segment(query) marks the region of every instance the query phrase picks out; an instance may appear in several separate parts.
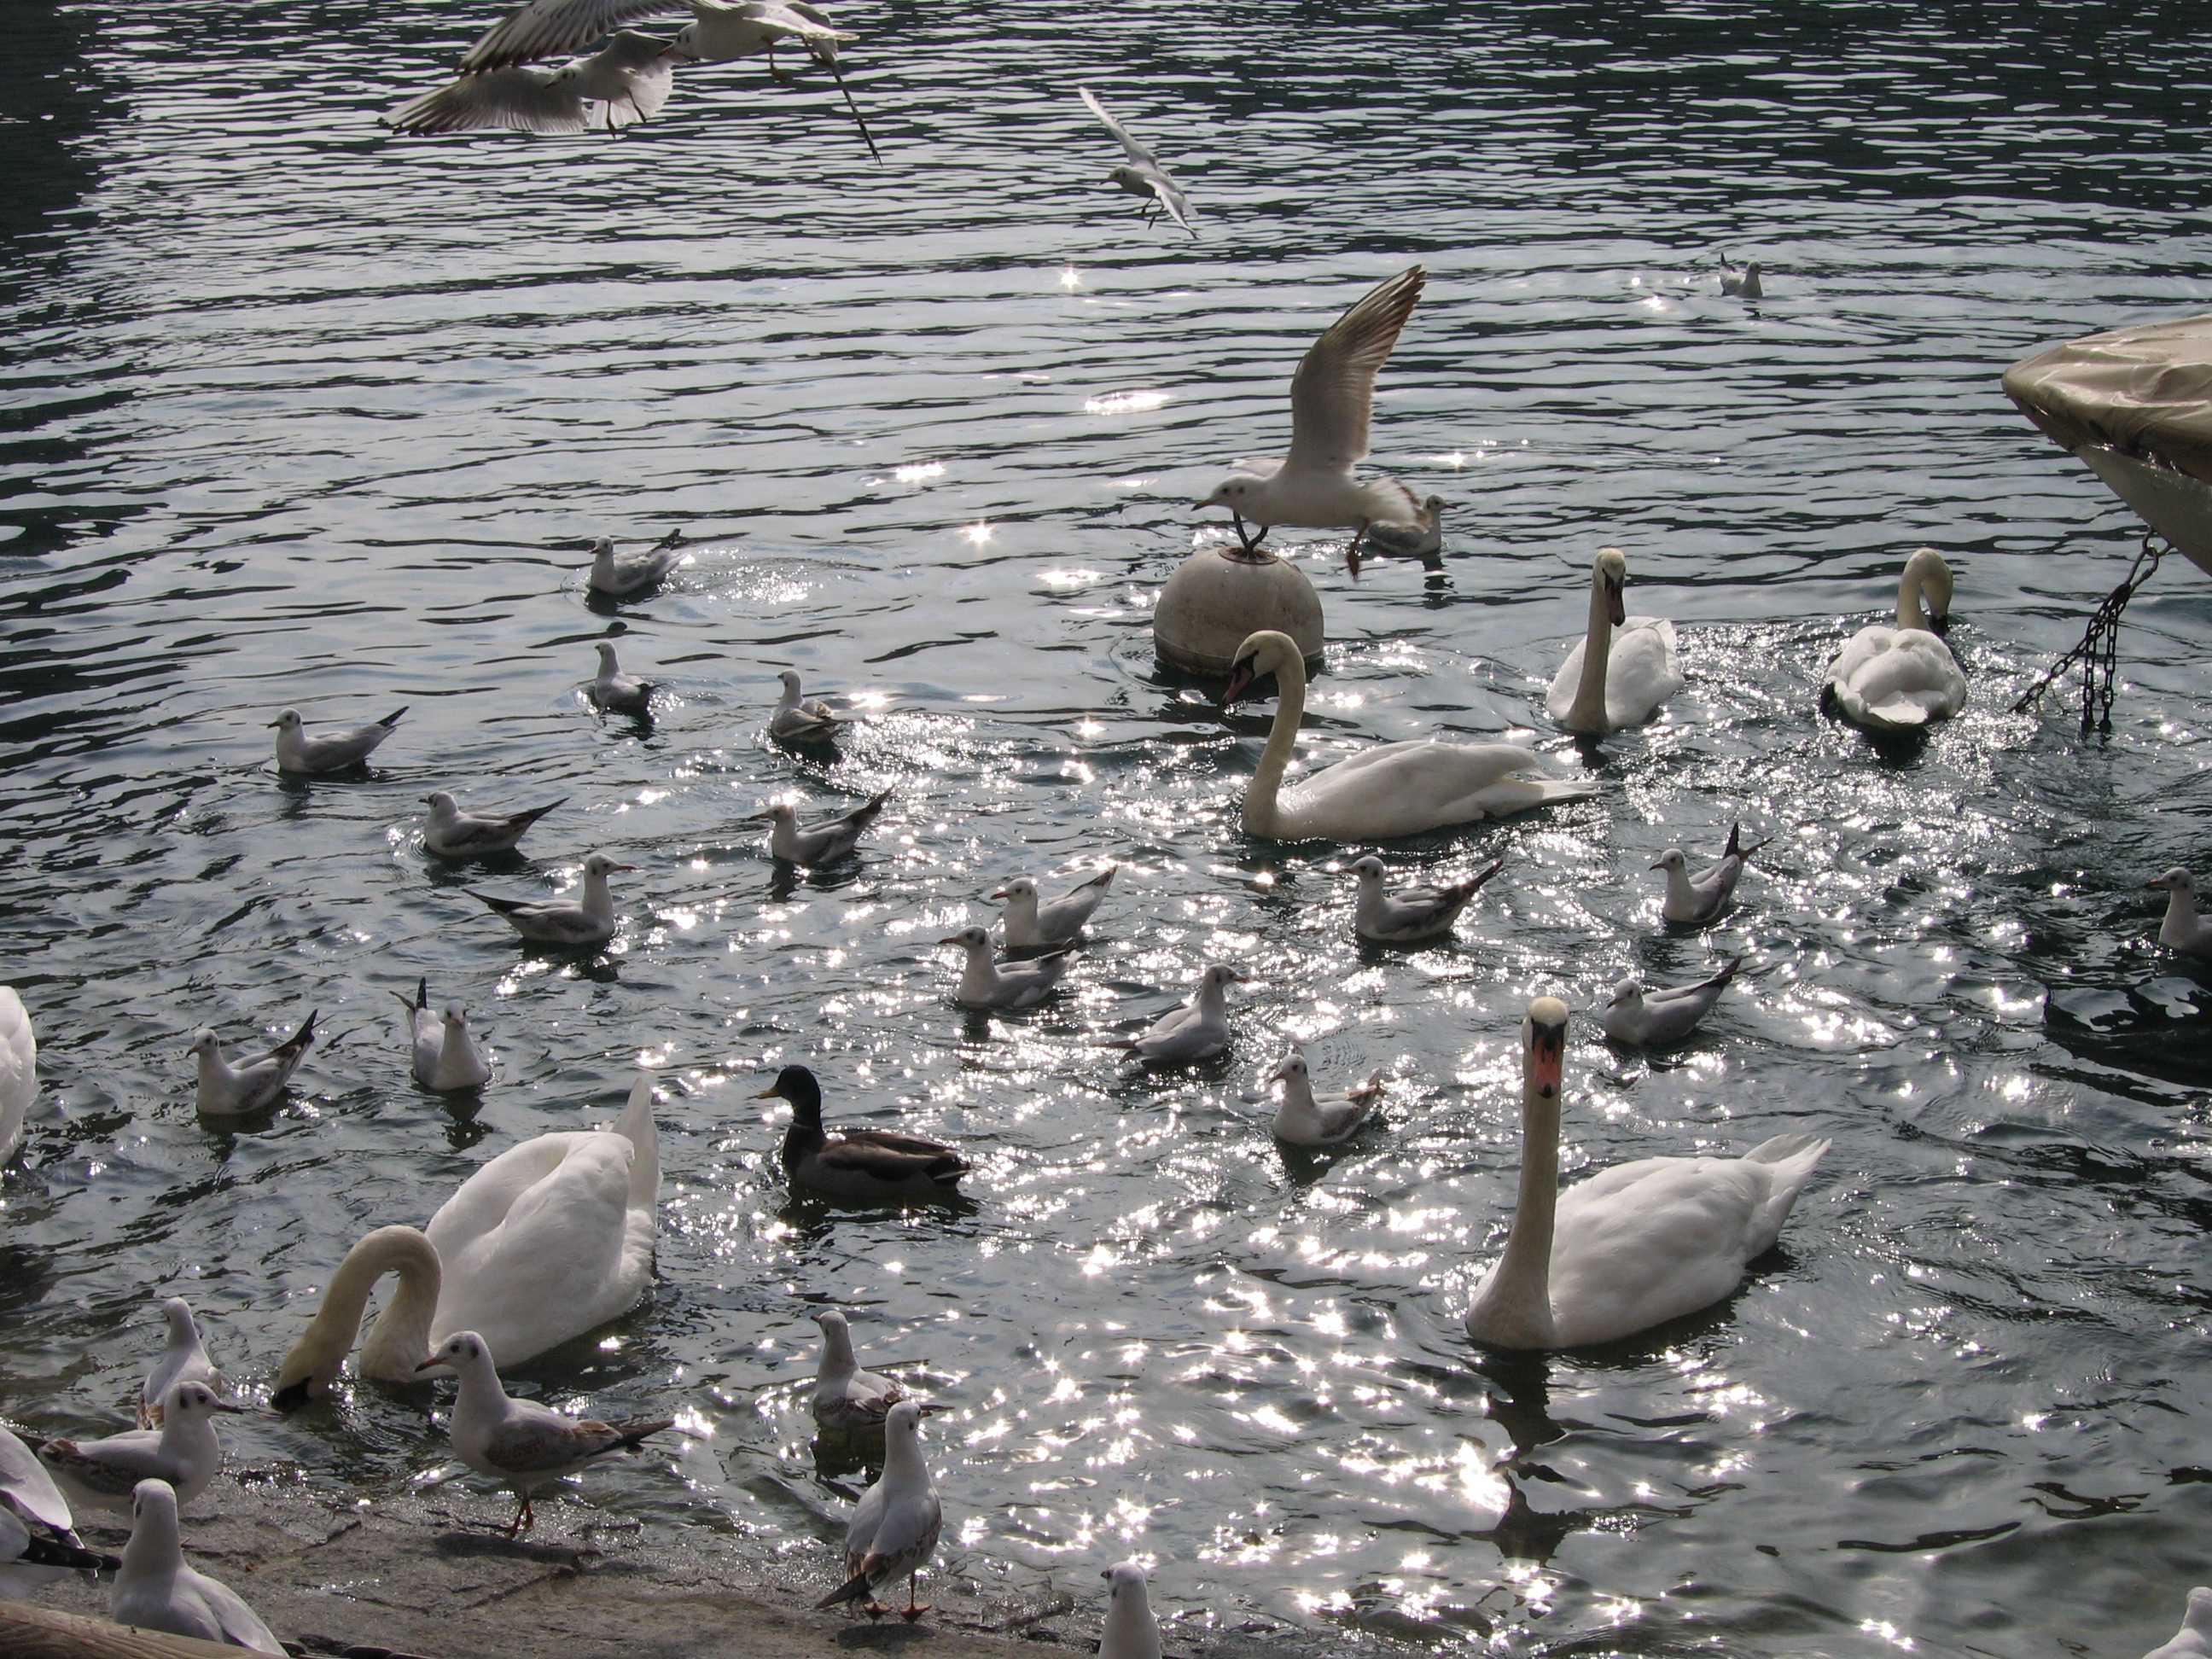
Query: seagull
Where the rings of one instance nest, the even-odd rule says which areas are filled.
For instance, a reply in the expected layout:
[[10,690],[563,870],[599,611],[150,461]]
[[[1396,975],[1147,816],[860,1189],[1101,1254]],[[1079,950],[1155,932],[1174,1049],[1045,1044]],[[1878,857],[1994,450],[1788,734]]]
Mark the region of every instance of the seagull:
[[778,675],[783,690],[771,718],[769,732],[771,738],[782,742],[804,744],[826,743],[835,740],[843,725],[825,703],[802,700],[800,675],[794,670],[785,669]]
[[606,943],[615,933],[616,919],[608,875],[635,869],[595,851],[584,861],[582,892],[580,901],[560,897],[535,901],[520,901],[492,896],[472,889],[465,890],[505,919],[520,936],[533,942],[562,945],[594,945]]
[[653,685],[624,673],[620,668],[613,642],[602,640],[595,645],[600,665],[590,688],[589,696],[597,706],[606,711],[641,714],[649,711]]
[[481,1087],[491,1076],[490,1066],[475,1042],[462,1005],[448,1001],[440,1013],[433,1013],[428,1004],[426,977],[421,979],[412,1001],[403,992],[393,992],[404,1011],[413,1078],[426,1089],[443,1092]]
[[1720,254],[1721,289],[1723,295],[1753,299],[1764,297],[1760,277],[1762,266],[1755,261],[1742,267],[1732,266],[1724,252]]
[[591,591],[611,597],[626,597],[659,584],[681,560],[682,532],[678,528],[649,549],[629,553],[618,553],[611,538],[599,538],[594,544],[587,584]]
[[2212,923],[2198,917],[2196,908],[2196,886],[2191,872],[2178,866],[2144,884],[2148,889],[2166,889],[2170,895],[2168,906],[2158,935],[2160,943],[2166,947],[2199,957],[2212,957]]
[[1370,526],[1366,538],[1366,547],[1376,554],[1387,556],[1429,559],[1442,553],[1442,515],[1448,503],[1439,495],[1431,495],[1419,505],[1418,523],[1410,526],[1381,521]]
[[0,1600],[24,1600],[43,1584],[70,1571],[113,1570],[116,1559],[86,1549],[76,1532],[70,1506],[32,1449],[9,1430],[0,1426]]
[[1747,859],[1767,844],[1760,842],[1747,848],[1740,844],[1740,823],[1734,824],[1720,861],[1693,875],[1688,870],[1686,856],[1679,848],[1668,848],[1650,867],[1667,871],[1668,892],[1662,905],[1662,917],[1669,922],[1702,924],[1714,920],[1734,892]]
[[908,1399],[892,1405],[885,1417],[885,1456],[881,1476],[860,1498],[851,1520],[844,1548],[848,1580],[817,1604],[817,1611],[866,1598],[863,1609],[872,1620],[888,1611],[873,1599],[876,1589],[902,1575],[909,1577],[909,1604],[902,1615],[910,1622],[931,1609],[916,1602],[914,1578],[935,1553],[941,1526],[941,1504],[919,1444],[920,1406]]
[[1136,1561],[1127,1560],[1103,1571],[1100,1576],[1109,1583],[1108,1607],[1097,1659],[1162,1659],[1162,1645],[1157,1621],[1149,1604],[1146,1571]]
[[166,1480],[151,1478],[137,1482],[131,1496],[132,1529],[110,1591],[110,1616],[117,1624],[189,1638],[253,1652],[283,1656],[287,1650],[245,1601],[223,1583],[193,1569],[184,1559],[178,1522],[179,1496]]
[[49,1439],[35,1446],[40,1461],[75,1504],[128,1514],[134,1486],[143,1479],[161,1479],[174,1488],[179,1504],[189,1504],[209,1486],[220,1468],[223,1454],[211,1422],[212,1413],[244,1414],[246,1407],[221,1401],[204,1382],[188,1380],[173,1384],[162,1400],[162,1425],[159,1430],[140,1429],[96,1440]]
[[331,728],[310,733],[304,727],[301,716],[295,708],[284,708],[272,725],[276,729],[276,754],[280,772],[316,774],[338,771],[361,763],[390,736],[406,710],[404,706],[374,724],[352,728]]
[[602,130],[611,133],[655,117],[670,94],[675,66],[663,39],[625,30],[616,33],[601,51],[553,70],[520,64],[461,76],[442,88],[410,100],[380,118],[383,125],[404,133],[441,133],[501,128],[538,133],[573,133]]
[[838,1431],[881,1431],[890,1407],[908,1396],[898,1382],[858,1368],[844,1313],[830,1309],[812,1316],[823,1333],[823,1343],[817,1381],[811,1396],[811,1412],[819,1428]]
[[1129,164],[1114,169],[1108,176],[1109,181],[1127,192],[1147,198],[1146,221],[1161,210],[1195,237],[1200,234],[1191,222],[1198,216],[1191,203],[1152,152],[1110,113],[1088,88],[1078,88],[1079,95],[1091,113],[1106,127],[1129,156]]
[[1079,938],[1085,926],[1106,896],[1117,867],[1110,864],[1097,874],[1054,900],[1040,902],[1035,880],[1026,875],[1018,875],[989,895],[991,899],[1005,901],[1004,918],[1006,941],[1011,950],[1034,950],[1072,943]]
[[1686,1040],[1714,1006],[1741,966],[1741,957],[1729,962],[1718,973],[1693,985],[1646,992],[1633,974],[1620,981],[1602,1019],[1608,1038],[1630,1046],[1660,1047]]
[[941,945],[960,946],[966,953],[966,962],[953,1000],[961,1006],[978,1010],[1014,1010],[1034,1006],[1050,994],[1069,964],[1073,954],[1066,950],[1018,963],[994,963],[989,933],[981,926],[971,926],[938,941]]
[[692,62],[721,62],[764,53],[779,80],[789,78],[775,68],[774,53],[777,42],[788,38],[802,43],[817,64],[829,70],[836,82],[872,160],[882,161],[836,57],[837,44],[859,38],[851,33],[836,29],[822,7],[797,0],[781,4],[770,0],[736,0],[736,3],[722,3],[722,0],[685,0],[696,20],[680,31],[667,50],[673,56]]
[[458,1373],[460,1383],[448,1431],[455,1455],[471,1469],[506,1484],[518,1497],[520,1505],[507,1535],[518,1536],[535,1521],[531,1497],[535,1488],[617,1454],[638,1450],[645,1437],[673,1426],[673,1419],[643,1419],[619,1425],[569,1418],[532,1401],[510,1398],[504,1390],[488,1346],[477,1333],[465,1331],[452,1334],[416,1370],[446,1367]]
[[1133,1038],[1110,1039],[1106,1046],[1129,1048],[1147,1060],[1181,1063],[1208,1059],[1226,1049],[1231,1036],[1226,1012],[1225,986],[1231,982],[1245,982],[1248,976],[1231,965],[1207,965],[1190,1000],[1159,1017],[1151,1026]]
[[438,857],[452,860],[474,859],[513,850],[523,835],[540,818],[566,802],[562,800],[504,817],[473,815],[462,809],[450,792],[438,791],[424,798],[431,811],[424,835],[425,849]]
[[1325,1147],[1347,1139],[1362,1127],[1381,1098],[1382,1073],[1378,1071],[1345,1093],[1316,1096],[1311,1089],[1308,1063],[1302,1052],[1295,1049],[1268,1077],[1285,1085],[1284,1096],[1272,1126],[1277,1137],[1293,1145]]
[[840,816],[801,825],[791,804],[776,804],[750,817],[770,821],[769,849],[773,858],[796,865],[814,867],[831,864],[854,853],[861,836],[888,801],[891,792],[887,789]]
[[163,1355],[142,1383],[137,1419],[142,1429],[159,1429],[162,1420],[162,1402],[176,1383],[187,1381],[198,1382],[212,1389],[219,1386],[220,1378],[204,1348],[189,1304],[181,1297],[169,1297],[161,1304],[168,1333]]
[[2183,1623],[2174,1637],[2145,1656],[2143,1659],[2206,1659],[2212,1655],[2212,1589],[2199,1586],[2190,1590]]
[[1468,880],[1439,888],[1415,885],[1392,890],[1385,889],[1385,868],[1381,860],[1371,854],[1361,858],[1352,866],[1358,881],[1354,920],[1357,936],[1370,941],[1392,944],[1413,943],[1449,935],[1456,919],[1484,885],[1503,868],[1501,859]]
[[234,1066],[224,1060],[216,1032],[205,1028],[197,1033],[187,1051],[198,1060],[197,1110],[210,1116],[238,1115],[264,1109],[276,1103],[311,1045],[319,1010],[313,1011],[291,1036],[270,1050]]
[[[1419,507],[1409,489],[1393,479],[1358,482],[1352,468],[1369,453],[1370,413],[1376,378],[1422,292],[1425,271],[1417,265],[1377,286],[1345,313],[1307,351],[1292,380],[1292,437],[1286,458],[1244,461],[1197,507],[1225,506],[1246,551],[1255,550],[1273,525],[1356,530],[1348,556],[1356,559],[1360,540],[1371,523],[1419,524]],[[1246,532],[1247,518],[1261,527],[1257,536]]]

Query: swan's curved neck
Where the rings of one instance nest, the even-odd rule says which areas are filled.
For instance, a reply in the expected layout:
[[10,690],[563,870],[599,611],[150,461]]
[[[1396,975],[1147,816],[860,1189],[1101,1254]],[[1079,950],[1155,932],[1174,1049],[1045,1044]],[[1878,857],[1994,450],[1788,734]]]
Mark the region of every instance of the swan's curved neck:
[[1901,578],[1895,618],[1896,628],[1900,630],[1932,631],[1922,603],[1920,574],[1908,565]]
[[1580,684],[1564,724],[1577,732],[1601,732],[1607,729],[1606,691],[1612,631],[1610,599],[1603,570],[1593,573],[1588,628]]
[[323,1394],[337,1376],[357,1335],[373,1285],[388,1272],[398,1274],[398,1287],[372,1330],[362,1354],[361,1374],[385,1380],[415,1380],[415,1368],[428,1352],[430,1328],[442,1282],[440,1259],[425,1235],[409,1226],[386,1226],[363,1237],[349,1252],[331,1277],[317,1314],[284,1361],[276,1382],[279,1392],[295,1382],[307,1382],[311,1394]]
[[1516,1212],[1503,1255],[1469,1322],[1484,1338],[1516,1347],[1552,1346],[1553,1329],[1549,1280],[1558,1188],[1559,1103],[1558,1093],[1542,1094],[1531,1076],[1523,1085],[1522,1160]]
[[1273,669],[1278,688],[1278,706],[1270,733],[1246,793],[1242,822],[1247,834],[1273,836],[1278,823],[1278,797],[1283,778],[1293,755],[1303,718],[1306,688],[1304,662],[1292,651]]

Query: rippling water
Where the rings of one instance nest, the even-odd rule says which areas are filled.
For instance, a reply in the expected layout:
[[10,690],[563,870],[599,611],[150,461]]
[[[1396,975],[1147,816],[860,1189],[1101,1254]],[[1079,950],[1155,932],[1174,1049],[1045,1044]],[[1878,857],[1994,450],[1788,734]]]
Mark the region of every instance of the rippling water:
[[[0,548],[7,979],[40,1023],[47,1100],[5,1182],[0,1406],[46,1429],[112,1425],[158,1340],[157,1293],[189,1294],[234,1380],[263,1385],[352,1237],[428,1211],[493,1151],[616,1106],[638,1057],[665,1068],[666,1224],[649,1302],[515,1379],[546,1399],[696,1413],[691,1449],[589,1481],[585,1503],[737,1528],[788,1577],[828,1581],[816,1503],[855,1478],[809,1448],[810,1308],[847,1305],[866,1351],[927,1381],[951,1571],[1018,1589],[1142,1552],[1182,1629],[1343,1629],[1553,1652],[2126,1654],[2172,1632],[2187,1585],[2212,1575],[2204,1264],[2212,982],[2156,951],[2146,876],[2202,850],[2212,589],[2173,568],[2130,611],[2112,737],[2002,712],[2133,551],[2130,516],[2010,410],[1996,374],[2042,343],[2204,303],[2207,38],[2191,8],[1866,4],[1333,8],[854,4],[854,76],[889,162],[870,167],[831,88],[732,65],[686,74],[663,120],[621,139],[391,141],[372,118],[431,81],[487,15],[471,6],[27,3],[6,96]],[[1537,695],[1580,623],[1592,550],[1630,550],[1635,609],[1680,621],[1690,685],[1659,726],[1603,745],[1598,800],[1391,852],[1409,870],[1509,860],[1452,947],[1356,950],[1342,849],[1249,843],[1235,815],[1268,707],[1227,716],[1155,677],[1146,610],[1223,461],[1279,442],[1285,376],[1314,331],[1375,280],[1419,259],[1432,280],[1383,381],[1376,461],[1455,504],[1443,570],[1383,562],[1352,585],[1326,539],[1305,546],[1333,640],[1308,726],[1314,744],[1518,729],[1571,761]],[[1517,1011],[1540,988],[1590,1008],[1632,963],[1671,980],[1741,951],[1747,975],[1694,1046],[1649,1064],[1582,1039],[1569,1060],[1569,1168],[1815,1129],[1837,1143],[1776,1260],[1713,1314],[1602,1356],[1481,1359],[1459,1325],[1513,1192]],[[1972,708],[1916,753],[1886,755],[1813,714],[1820,666],[1923,541],[1953,558]],[[973,1152],[972,1205],[943,1216],[841,1212],[785,1192],[758,1068],[796,1058],[823,1073],[833,1118],[899,1121]],[[1066,997],[1033,1017],[962,1016],[939,939],[1006,875],[1111,857],[1128,866]],[[441,1466],[422,1397],[360,1389],[337,1411],[247,1423],[238,1443],[378,1491]],[[227,1133],[195,1120],[184,1045],[202,1022],[239,1045],[314,1006],[327,1033],[277,1115]],[[631,861],[617,945],[592,964],[524,952],[458,889],[562,886],[593,847]],[[1390,1127],[1328,1158],[1285,1156],[1257,1077],[1297,1037],[1328,1079],[1390,1067]],[[1194,1074],[1146,1074],[1093,1044],[1177,998],[1208,957],[1246,966],[1234,1057]],[[863,865],[817,882],[780,878],[743,814],[780,791],[829,804],[896,789]],[[410,1085],[388,994],[422,975],[475,1010],[499,1057],[480,1103]],[[1145,229],[1099,178],[1116,157],[1073,98],[1083,82],[1158,144],[1208,215],[1204,240]],[[1736,817],[1776,843],[1710,934],[1662,933],[1650,858],[1670,843],[1711,851]],[[421,852],[419,797],[447,786],[512,807],[568,797],[507,869],[452,873]],[[287,702],[326,721],[412,710],[368,781],[280,782],[264,723]],[[794,761],[758,735],[785,665],[873,711],[832,764]],[[585,603],[580,549],[682,525],[701,545],[670,592],[635,605]],[[669,689],[650,723],[595,718],[579,690],[604,634]],[[1767,262],[1763,304],[1717,296],[1718,250]]]

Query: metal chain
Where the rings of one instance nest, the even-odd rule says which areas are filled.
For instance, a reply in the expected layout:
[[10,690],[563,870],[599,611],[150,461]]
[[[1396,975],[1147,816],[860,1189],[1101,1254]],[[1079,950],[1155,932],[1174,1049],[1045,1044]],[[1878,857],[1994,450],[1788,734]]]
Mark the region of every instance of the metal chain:
[[2012,706],[2014,714],[2025,713],[2070,669],[2079,667],[2082,673],[2080,732],[2085,737],[2094,730],[2107,735],[2111,730],[2110,712],[2117,694],[2118,634],[2122,614],[2130,600],[2154,574],[2171,544],[2154,531],[2147,531],[2126,578],[2101,601],[2092,616],[2081,641],[2058,660]]

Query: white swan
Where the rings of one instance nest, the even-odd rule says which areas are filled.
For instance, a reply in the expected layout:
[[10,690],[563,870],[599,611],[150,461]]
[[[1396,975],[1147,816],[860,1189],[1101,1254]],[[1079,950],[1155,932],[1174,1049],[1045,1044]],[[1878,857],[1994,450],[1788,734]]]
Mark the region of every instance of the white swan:
[[362,1345],[358,1374],[382,1381],[410,1382],[432,1347],[458,1330],[478,1331],[495,1352],[520,1363],[620,1316],[637,1302],[649,1280],[657,1223],[659,1168],[649,1077],[640,1077],[615,1128],[547,1133],[507,1150],[475,1172],[439,1209],[424,1232],[400,1225],[379,1228],[356,1243],[332,1274],[319,1310],[281,1367],[270,1403],[283,1411],[328,1393],[353,1346],[373,1286],[386,1272],[398,1274],[398,1286]]
[[1901,575],[1894,627],[1875,625],[1861,629],[1844,646],[1826,670],[1826,687],[1842,716],[1853,723],[1875,729],[1909,729],[1956,714],[1964,705],[1967,692],[1966,680],[1939,632],[1946,624],[1954,585],[1948,566],[1936,549],[1923,547],[1909,556]]
[[1284,633],[1262,629],[1243,641],[1220,701],[1233,703],[1258,679],[1272,673],[1277,681],[1279,703],[1268,740],[1245,795],[1243,821],[1247,834],[1281,840],[1325,838],[1342,841],[1400,837],[1507,815],[1549,803],[1579,799],[1596,793],[1595,781],[1522,777],[1543,764],[1537,753],[1518,745],[1418,740],[1381,744],[1328,766],[1285,792],[1280,785],[1296,745],[1306,696],[1304,659],[1296,644]]
[[1566,730],[1591,736],[1647,722],[1686,683],[1679,664],[1674,624],[1666,619],[1625,615],[1623,595],[1628,565],[1620,548],[1601,548],[1593,568],[1587,635],[1568,654],[1547,694],[1547,711]]
[[37,1047],[31,1021],[16,993],[10,988],[0,987],[0,1163],[5,1163],[20,1142],[24,1118],[38,1094],[35,1071]]
[[1522,1164],[1516,1212],[1502,1256],[1481,1286],[1466,1324],[1474,1340],[1510,1349],[1562,1349],[1615,1340],[1711,1305],[1737,1288],[1748,1262],[1772,1247],[1792,1206],[1830,1143],[1815,1136],[1790,1135],[1771,1139],[1740,1158],[1656,1158],[1613,1167],[1560,1192],[1558,1188],[1559,1099],[1568,1008],[1555,998],[1531,1001],[1522,1028],[1524,1065]]

